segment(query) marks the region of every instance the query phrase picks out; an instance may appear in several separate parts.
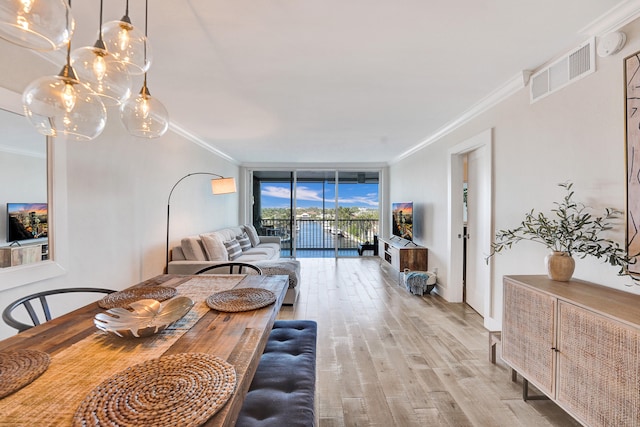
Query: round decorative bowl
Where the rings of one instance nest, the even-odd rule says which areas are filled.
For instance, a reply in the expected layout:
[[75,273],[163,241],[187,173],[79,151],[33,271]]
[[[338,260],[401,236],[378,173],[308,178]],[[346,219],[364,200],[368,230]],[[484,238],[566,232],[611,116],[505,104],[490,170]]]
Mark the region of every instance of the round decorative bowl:
[[127,338],[136,338],[149,336],[158,333],[177,321],[190,311],[194,303],[189,297],[176,297],[163,303],[150,299],[143,299],[130,304],[131,309],[119,308],[112,308],[103,313],[98,313],[94,318],[94,323],[98,329],[117,336]]

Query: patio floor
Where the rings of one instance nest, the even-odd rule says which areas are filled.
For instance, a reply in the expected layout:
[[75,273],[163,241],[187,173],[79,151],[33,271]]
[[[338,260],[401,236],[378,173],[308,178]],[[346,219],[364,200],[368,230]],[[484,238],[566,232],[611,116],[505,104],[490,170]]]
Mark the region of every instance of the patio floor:
[[[334,249],[298,249],[296,252],[296,258],[335,258],[335,253]],[[359,257],[357,249],[338,249],[338,257]],[[291,257],[291,249],[281,249],[281,257]],[[374,254],[370,251],[363,253],[363,256],[369,256]]]

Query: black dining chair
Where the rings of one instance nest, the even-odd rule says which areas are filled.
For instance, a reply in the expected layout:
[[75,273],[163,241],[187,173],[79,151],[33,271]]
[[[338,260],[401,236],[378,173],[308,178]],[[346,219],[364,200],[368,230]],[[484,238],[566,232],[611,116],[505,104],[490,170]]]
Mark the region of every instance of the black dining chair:
[[[2,318],[5,323],[21,332],[41,324],[41,319],[32,304],[33,300],[38,299],[41,305],[44,316],[46,321],[50,321],[52,318],[47,297],[48,296],[67,293],[96,293],[109,294],[115,292],[115,290],[98,288],[87,288],[79,287],[77,288],[67,288],[47,290],[25,296],[13,302],[6,307],[2,314]],[[28,324],[17,320],[14,316],[14,310],[23,305],[33,324]]]
[[253,274],[247,270],[252,270],[258,275],[263,275],[262,270],[257,266],[252,264],[240,262],[229,262],[227,263],[221,263],[210,266],[200,270],[194,274],[198,275],[207,273],[210,274],[247,274],[245,273]]

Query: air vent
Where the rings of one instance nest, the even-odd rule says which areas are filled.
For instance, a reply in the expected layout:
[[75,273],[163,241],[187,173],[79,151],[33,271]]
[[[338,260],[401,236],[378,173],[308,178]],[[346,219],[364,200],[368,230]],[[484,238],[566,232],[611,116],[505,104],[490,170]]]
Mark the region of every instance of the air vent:
[[595,39],[590,39],[579,47],[570,52],[539,71],[532,75],[530,87],[531,103],[543,98],[575,81],[595,72]]

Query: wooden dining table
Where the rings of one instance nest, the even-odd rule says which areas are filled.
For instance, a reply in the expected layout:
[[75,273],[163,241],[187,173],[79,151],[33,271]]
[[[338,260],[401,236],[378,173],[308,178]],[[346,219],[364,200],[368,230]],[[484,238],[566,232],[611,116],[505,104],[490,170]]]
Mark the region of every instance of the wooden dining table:
[[[123,338],[98,330],[94,324],[94,315],[105,311],[95,302],[4,340],[0,341],[0,351],[27,349],[43,351],[50,356],[50,364],[46,371],[31,383],[0,400],[0,425],[20,426],[71,425],[76,410],[91,391],[111,376],[141,362],[159,357],[184,353],[203,353],[214,355],[232,365],[236,374],[235,389],[225,404],[202,425],[209,426],[234,426],[288,287],[288,276],[242,275],[207,275],[191,276],[166,274],[154,277],[132,287],[167,286],[177,288],[177,295],[188,296],[194,301],[194,305],[187,315],[172,327],[152,336],[139,338]],[[210,309],[205,302],[206,296],[214,293],[236,288],[259,288],[271,290],[276,296],[275,303],[253,310],[238,312],[226,312]]]

